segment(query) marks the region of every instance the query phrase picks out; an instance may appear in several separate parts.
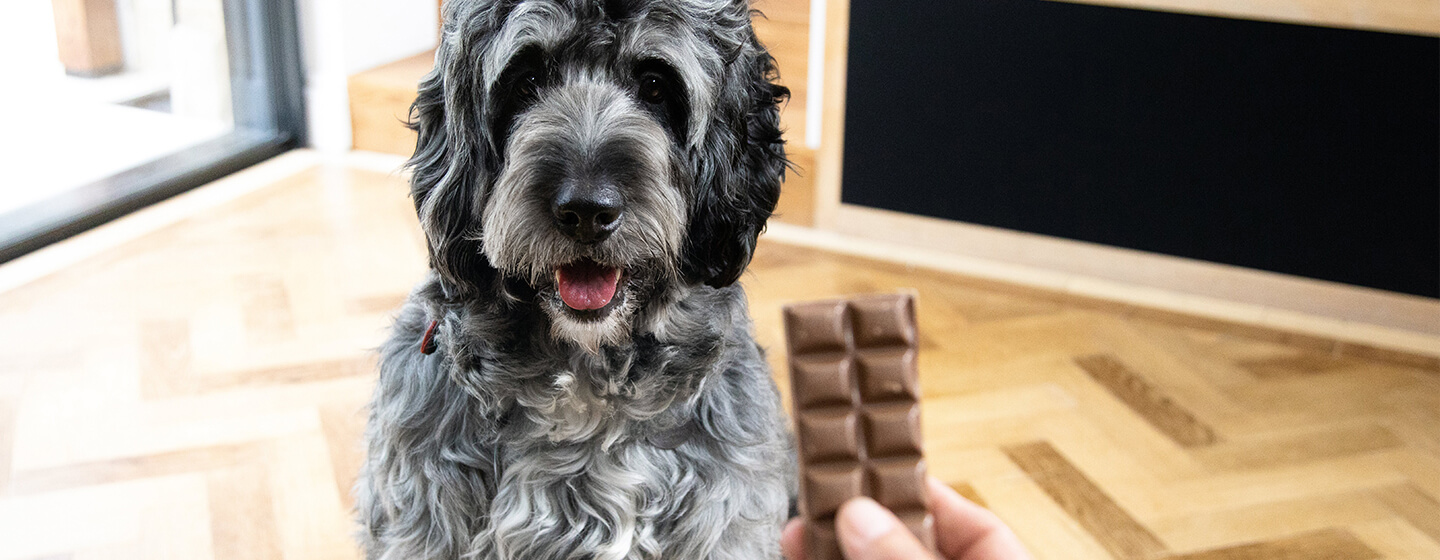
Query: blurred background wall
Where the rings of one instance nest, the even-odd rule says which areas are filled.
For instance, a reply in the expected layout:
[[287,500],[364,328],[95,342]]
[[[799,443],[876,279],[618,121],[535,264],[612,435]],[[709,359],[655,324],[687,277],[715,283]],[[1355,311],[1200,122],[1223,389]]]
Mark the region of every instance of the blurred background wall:
[[306,68],[308,113],[312,146],[323,151],[348,150],[352,145],[350,94],[347,81],[350,76],[380,66],[430,51],[435,48],[438,38],[438,13],[436,0],[298,0]]

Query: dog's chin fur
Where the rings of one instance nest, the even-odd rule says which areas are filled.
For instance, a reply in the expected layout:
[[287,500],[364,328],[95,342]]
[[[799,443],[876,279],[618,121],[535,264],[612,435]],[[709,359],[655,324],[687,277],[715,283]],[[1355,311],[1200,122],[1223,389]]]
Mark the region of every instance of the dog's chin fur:
[[[380,371],[366,432],[367,456],[355,489],[366,557],[372,560],[779,560],[779,533],[795,494],[794,452],[774,382],[754,337],[739,279],[778,197],[786,162],[778,124],[778,104],[788,92],[774,83],[774,62],[754,37],[747,0],[447,0],[435,69],[423,82],[411,116],[418,135],[411,190],[428,245],[432,272],[411,294],[381,352]],[[601,309],[577,311],[560,298],[558,270],[582,261],[623,270],[616,293]],[[599,188],[624,204],[604,235],[580,234],[560,219],[559,192]]]
[[598,353],[602,345],[618,346],[629,342],[634,328],[635,316],[640,308],[641,295],[636,292],[644,292],[640,283],[627,275],[620,282],[615,295],[608,304],[597,310],[576,310],[565,304],[553,285],[538,292],[539,306],[544,310],[551,323],[550,333],[557,339],[571,342],[591,353]]
[[629,319],[634,313],[636,307],[631,299],[625,298],[623,294],[617,294],[621,301],[600,311],[577,311],[569,308],[556,296],[548,297],[545,302],[545,310],[551,321],[551,333],[554,337],[572,342],[591,353],[598,353],[601,347],[607,345],[619,345],[629,342],[631,329]]

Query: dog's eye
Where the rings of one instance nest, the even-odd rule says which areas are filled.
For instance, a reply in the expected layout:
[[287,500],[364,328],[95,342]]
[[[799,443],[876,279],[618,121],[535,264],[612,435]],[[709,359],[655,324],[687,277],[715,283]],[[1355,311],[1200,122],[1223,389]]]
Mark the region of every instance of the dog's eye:
[[653,73],[646,73],[640,77],[639,98],[647,103],[656,104],[662,103],[665,99],[666,95],[666,84],[664,79],[661,75]]
[[515,84],[515,91],[517,95],[523,98],[531,98],[538,95],[541,85],[541,77],[536,73],[532,72],[528,72],[517,77]]

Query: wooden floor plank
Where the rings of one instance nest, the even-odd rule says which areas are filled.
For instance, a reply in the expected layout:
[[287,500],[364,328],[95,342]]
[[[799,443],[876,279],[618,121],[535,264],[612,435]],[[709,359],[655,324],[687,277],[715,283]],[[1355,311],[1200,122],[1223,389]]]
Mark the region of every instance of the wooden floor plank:
[[1262,468],[1286,464],[1300,463],[1401,447],[1405,443],[1388,428],[1368,423],[1333,426],[1318,426],[1237,439],[1194,452],[1194,458],[1215,471]]
[[143,322],[139,327],[143,395],[149,398],[163,398],[188,392],[194,380],[191,376],[191,354],[189,321],[183,320],[154,320]]
[[1389,518],[1346,527],[1350,532],[1383,557],[1389,559],[1405,559],[1428,560],[1440,558],[1440,544],[1402,519]]
[[1166,560],[1371,560],[1380,558],[1379,554],[1351,534],[1342,530],[1332,529],[1297,536],[1277,541],[1255,543],[1171,556]]
[[8,492],[11,486],[12,453],[16,421],[15,414],[15,406],[12,400],[0,395],[0,495]]
[[320,409],[321,425],[333,468],[336,490],[347,510],[354,507],[352,489],[363,462],[363,434],[367,411],[353,402],[345,401],[338,401],[321,405]]
[[9,491],[16,495],[47,493],[61,489],[114,483],[138,479],[184,473],[201,472],[259,461],[262,457],[259,449],[254,443],[185,449],[172,452],[104,461],[81,463],[40,470],[21,471],[15,474]]
[[1352,527],[1378,521],[1395,520],[1395,514],[1368,491],[1350,491],[1328,492],[1318,488],[1318,494],[1292,499],[1277,499],[1255,504],[1232,506],[1223,504],[1218,508],[1179,510],[1174,514],[1152,517],[1147,524],[1175,551],[1197,551],[1223,547],[1223,543],[1238,544],[1274,541],[1298,535],[1340,527]]
[[1436,542],[1440,542],[1440,502],[1411,484],[1401,484],[1373,490],[1373,495],[1413,526],[1427,535]]
[[1091,355],[1077,358],[1076,363],[1094,379],[1109,390],[1157,429],[1181,445],[1188,447],[1206,446],[1217,442],[1219,438],[1211,427],[1195,418],[1193,414],[1176,404],[1138,374],[1130,370],[1113,356],[1103,355]]
[[207,479],[211,528],[216,560],[268,560],[282,557],[278,539],[268,474],[262,464],[252,463],[232,468],[217,469],[209,473]]
[[982,507],[986,507],[986,502],[971,484],[967,483],[950,484],[950,486],[968,500]]
[[1151,559],[1167,549],[1155,535],[1133,518],[1046,441],[1004,448],[1006,454],[1061,506],[1104,545],[1117,559]]
[[194,393],[219,391],[247,387],[266,387],[278,385],[307,383],[351,377],[375,375],[377,361],[375,356],[367,354],[348,358],[319,360],[294,365],[264,368],[200,376],[195,384]]

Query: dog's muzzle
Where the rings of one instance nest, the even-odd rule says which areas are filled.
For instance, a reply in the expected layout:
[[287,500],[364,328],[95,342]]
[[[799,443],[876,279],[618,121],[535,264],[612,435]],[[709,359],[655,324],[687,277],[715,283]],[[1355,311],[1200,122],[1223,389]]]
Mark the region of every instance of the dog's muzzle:
[[[618,229],[624,216],[622,192],[608,181],[597,182],[565,180],[557,190],[551,205],[557,229],[568,238],[583,245],[591,245],[603,241]],[[622,271],[617,268],[605,266],[586,259],[557,267],[556,278],[557,291],[566,305],[575,310],[586,311],[601,309],[613,299],[617,291]]]
[[559,300],[553,310],[568,312],[566,318],[585,322],[604,319],[628,301],[630,284],[651,282],[669,271],[679,252],[684,231],[686,202],[674,182],[672,140],[666,130],[620,86],[590,81],[555,86],[518,117],[507,146],[505,166],[484,211],[484,249],[493,264],[540,287],[552,282]]

